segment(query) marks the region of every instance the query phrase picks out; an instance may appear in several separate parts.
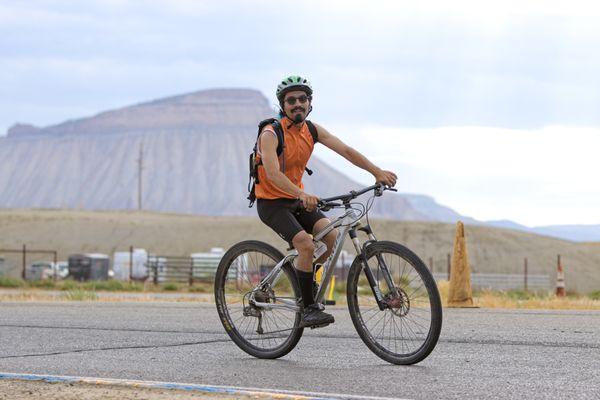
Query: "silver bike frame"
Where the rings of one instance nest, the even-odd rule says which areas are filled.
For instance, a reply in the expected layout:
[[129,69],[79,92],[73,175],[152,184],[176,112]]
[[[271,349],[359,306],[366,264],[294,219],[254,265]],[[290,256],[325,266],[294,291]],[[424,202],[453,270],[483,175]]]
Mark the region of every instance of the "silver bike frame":
[[[338,217],[324,228],[321,232],[314,236],[314,241],[320,240],[333,230],[341,226],[331,253],[323,265],[323,273],[316,297],[315,302],[320,303],[324,296],[332,278],[335,266],[343,248],[346,236],[352,228],[357,228],[361,226],[361,222],[354,210],[350,208],[342,215]],[[268,284],[274,287],[283,272],[282,267],[288,262],[293,265],[293,261],[298,255],[298,251],[294,249],[287,253],[284,257],[273,269],[259,284],[254,292],[258,290]],[[294,300],[280,298],[275,299],[283,304],[258,302],[254,301],[254,305],[267,309],[281,308],[296,312],[300,310],[300,306]],[[356,236],[352,241],[354,245],[357,255],[362,252],[362,245]],[[376,240],[374,234],[369,234],[369,240]],[[250,297],[254,300],[254,293]]]

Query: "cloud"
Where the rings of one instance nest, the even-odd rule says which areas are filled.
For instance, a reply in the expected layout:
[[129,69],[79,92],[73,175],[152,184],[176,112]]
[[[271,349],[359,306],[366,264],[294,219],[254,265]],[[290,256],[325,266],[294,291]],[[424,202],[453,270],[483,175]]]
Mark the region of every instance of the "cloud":
[[[589,215],[597,215],[598,193],[589,171],[599,169],[592,149],[598,148],[600,89],[600,32],[597,28],[600,3],[580,0],[482,1],[306,1],[301,3],[275,1],[227,2],[185,0],[135,1],[114,0],[81,2],[37,0],[26,2],[4,2],[0,7],[0,133],[17,121],[44,125],[150,99],[213,87],[250,87],[260,89],[274,102],[274,89],[278,80],[291,72],[306,75],[314,82],[315,94],[313,118],[359,144],[364,135],[378,139],[364,151],[379,163],[400,172],[402,190],[432,194],[442,202],[481,219],[509,217],[524,223],[589,222]],[[360,179],[369,181],[369,175],[356,173]]]
[[[486,127],[449,127],[430,129],[403,129],[378,126],[364,127],[334,126],[332,131],[382,167],[395,171],[399,176],[398,188],[404,192],[427,194],[467,215],[484,220],[508,218],[529,225],[578,223],[582,224],[599,223],[600,187],[595,184],[600,166],[597,150],[600,146],[600,129],[594,128],[554,126],[535,130],[509,129]],[[315,153],[338,168],[351,174],[365,184],[370,183],[371,177],[348,167],[348,162],[329,151],[321,149]]]

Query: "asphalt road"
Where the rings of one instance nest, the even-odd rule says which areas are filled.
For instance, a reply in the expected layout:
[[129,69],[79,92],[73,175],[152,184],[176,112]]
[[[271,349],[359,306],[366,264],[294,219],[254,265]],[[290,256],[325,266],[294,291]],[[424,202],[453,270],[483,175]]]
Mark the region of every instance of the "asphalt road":
[[355,332],[345,307],[333,309],[337,324],[306,332],[295,350],[280,360],[257,360],[240,351],[224,332],[211,303],[134,303],[66,302],[30,303],[0,302],[0,372],[66,375],[192,383],[420,399],[449,398],[561,398],[600,399],[600,312],[491,310],[485,309],[445,310],[443,331],[437,347],[427,359],[415,366],[394,366],[382,361],[369,351]]

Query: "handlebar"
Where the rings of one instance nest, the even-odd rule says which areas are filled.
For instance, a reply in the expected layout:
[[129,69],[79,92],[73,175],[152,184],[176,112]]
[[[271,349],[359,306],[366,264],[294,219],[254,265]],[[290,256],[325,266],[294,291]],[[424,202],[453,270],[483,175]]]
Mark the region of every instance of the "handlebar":
[[[317,208],[326,211],[330,209],[335,207],[339,207],[360,196],[372,190],[375,190],[375,196],[380,197],[383,193],[383,191],[388,190],[392,191],[397,192],[397,189],[387,186],[382,183],[377,183],[377,184],[367,187],[357,191],[351,191],[347,194],[335,196],[327,198],[320,199],[317,204]],[[339,200],[343,201],[341,203],[335,202]]]

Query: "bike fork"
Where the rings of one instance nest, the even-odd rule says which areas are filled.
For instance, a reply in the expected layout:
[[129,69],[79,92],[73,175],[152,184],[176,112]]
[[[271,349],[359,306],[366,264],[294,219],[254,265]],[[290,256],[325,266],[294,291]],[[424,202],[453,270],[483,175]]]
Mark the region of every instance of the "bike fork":
[[[355,248],[358,256],[360,259],[368,281],[379,308],[382,311],[387,308],[386,304],[378,284],[368,263],[366,256],[366,248],[368,244],[367,242],[364,247],[361,247],[360,242],[357,237],[356,232],[353,228],[349,233]],[[383,258],[378,255],[377,257],[387,285],[392,291],[395,290],[391,276]],[[367,232],[371,240],[376,241],[372,233]]]

